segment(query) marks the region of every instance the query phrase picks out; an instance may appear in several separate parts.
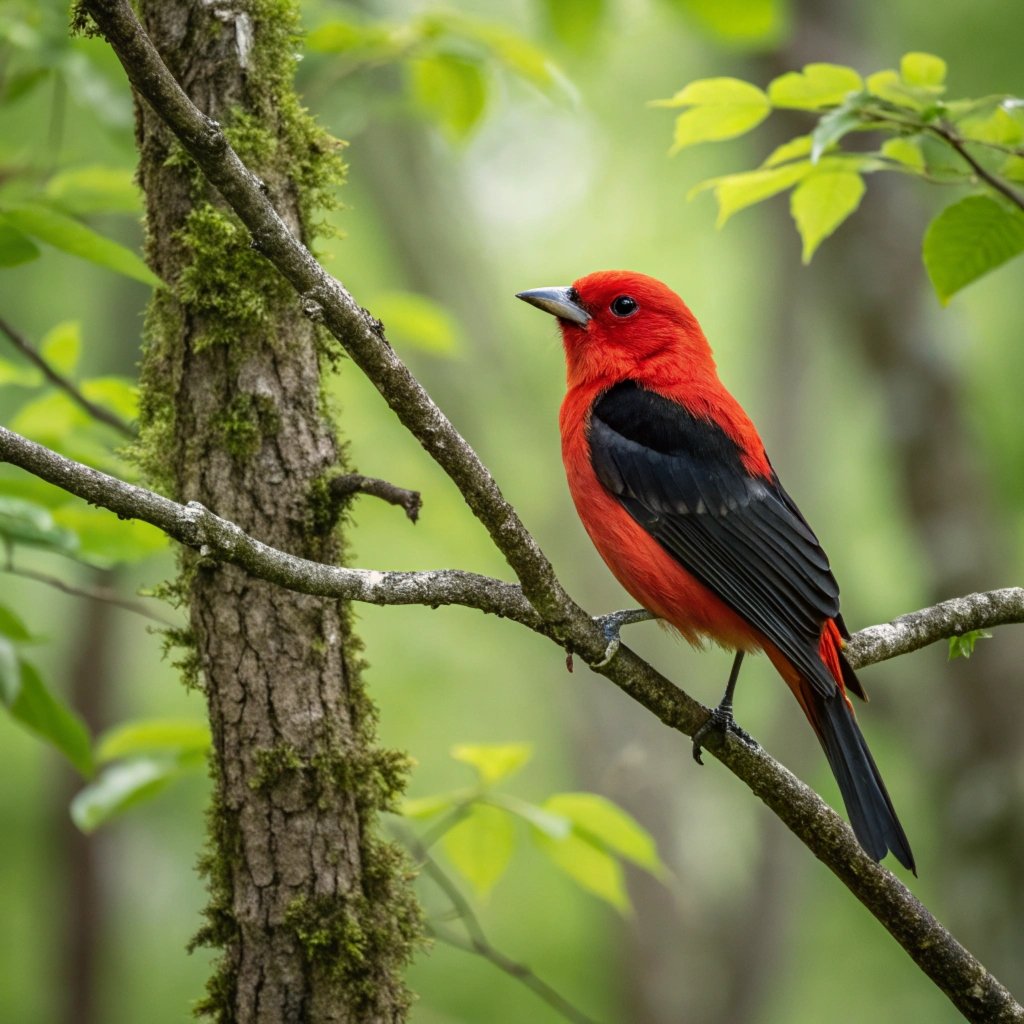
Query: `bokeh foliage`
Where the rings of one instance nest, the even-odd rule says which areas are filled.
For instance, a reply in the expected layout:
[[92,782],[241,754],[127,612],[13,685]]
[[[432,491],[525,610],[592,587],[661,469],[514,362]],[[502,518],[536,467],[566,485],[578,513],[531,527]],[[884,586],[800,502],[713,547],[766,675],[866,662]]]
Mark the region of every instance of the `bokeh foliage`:
[[[846,129],[862,126],[835,114],[856,97],[905,105],[905,88],[937,89],[936,65],[916,58],[885,81],[863,78],[840,44],[852,30],[870,66],[897,66],[902,54],[944,53],[958,94],[997,97],[959,124],[1003,161],[1021,114],[1003,98],[1024,92],[1016,56],[1022,15],[995,3],[975,10],[966,38],[957,12],[910,0],[824,26],[836,52],[811,52],[799,42],[810,13],[773,0],[583,0],[496,4],[351,6],[312,1],[300,85],[327,128],[350,142],[351,182],[322,253],[327,264],[388,327],[391,339],[481,453],[577,594],[597,613],[624,601],[574,521],[561,479],[554,422],[562,372],[558,350],[510,300],[514,290],[573,278],[601,266],[632,266],[673,283],[703,319],[726,379],[761,425],[777,466],[832,552],[851,625],[867,624],[926,603],[930,575],[915,514],[900,502],[899,463],[876,371],[864,365],[842,309],[822,297],[837,279],[851,298],[872,287],[821,253],[806,272],[792,271],[838,223],[807,190],[796,209],[803,250],[763,208],[717,235],[703,204],[683,204],[685,194],[706,179],[724,216],[808,179],[889,170],[929,178],[956,166],[911,130],[840,156],[841,132],[823,140],[815,163],[812,118]],[[739,933],[729,920],[756,905],[751,883],[779,857],[777,901],[757,905],[774,921],[771,980],[760,981],[752,1021],[955,1019],[951,1009],[835,884],[713,768],[698,773],[680,744],[532,637],[462,610],[365,609],[361,624],[385,742],[410,749],[419,763],[409,804],[424,829],[451,813],[439,860],[469,880],[491,939],[601,1019],[659,1019],[636,1000],[644,933],[676,957],[664,986],[688,1018],[725,1020],[715,989]],[[180,956],[202,901],[189,867],[199,846],[204,739],[199,701],[176,686],[159,637],[137,616],[110,611],[88,708],[72,691],[96,634],[79,599],[7,572],[0,602],[0,687],[15,724],[6,721],[0,806],[11,831],[0,865],[16,947],[1,978],[13,1020],[54,1017],[67,850],[47,840],[72,811],[101,858],[103,906],[93,935],[103,1020],[181,1020],[201,987],[206,965]],[[152,279],[140,261],[130,99],[117,66],[99,41],[68,38],[63,4],[7,0],[0,9],[0,314],[95,402],[130,421],[141,311]],[[906,297],[938,355],[950,362],[991,505],[993,533],[1010,538],[997,586],[1012,582],[1024,554],[1024,441],[1015,416],[1024,361],[1016,336],[1022,273],[1017,259],[939,312],[920,268]],[[990,916],[960,915],[968,944],[1013,987],[1024,981],[1010,952],[1021,937],[993,874],[941,887],[943,797],[928,782],[944,744],[916,738],[928,727],[955,744],[941,713],[919,712],[949,699],[932,675],[944,651],[871,673],[864,722],[922,858],[921,896],[956,929],[958,905],[973,892]],[[457,566],[503,575],[504,568],[448,483],[388,416],[366,383],[344,364],[331,390],[358,469],[424,492],[424,517],[416,527],[366,498],[352,508],[357,563],[375,568]],[[170,574],[162,539],[0,466],[0,526],[6,566],[90,588],[111,586],[173,621],[177,612],[135,595]],[[131,479],[119,432],[94,420],[10,348],[0,351],[0,403],[6,423],[69,455]],[[530,994],[480,959],[440,945],[414,969],[420,1022],[558,1020]],[[690,83],[773,81],[740,91],[744,131],[780,109],[755,135],[666,159],[667,121],[648,101]],[[740,720],[826,794],[836,795],[797,712],[767,667],[757,665],[740,692]],[[937,241],[966,234],[1000,199],[972,194],[940,214],[947,194],[901,178],[890,183],[909,216],[890,231],[920,238],[926,217],[960,216]],[[628,638],[704,700],[716,698],[728,659],[689,652],[645,626]],[[967,282],[955,250],[946,267],[930,274],[944,298]],[[832,179],[826,198],[870,206],[860,187]],[[49,740],[83,778],[68,787],[63,764],[19,726]],[[837,1005],[834,994],[850,975],[873,978]],[[427,911],[441,920],[452,908],[425,884]],[[949,537],[949,559],[970,559],[971,537]],[[1005,630],[973,651],[984,672],[992,645],[1011,643]],[[773,155],[746,176],[725,171]],[[708,138],[727,138],[718,109]],[[671,932],[653,909],[672,907]],[[563,857],[551,843],[583,843]],[[118,821],[107,818],[159,793]]]

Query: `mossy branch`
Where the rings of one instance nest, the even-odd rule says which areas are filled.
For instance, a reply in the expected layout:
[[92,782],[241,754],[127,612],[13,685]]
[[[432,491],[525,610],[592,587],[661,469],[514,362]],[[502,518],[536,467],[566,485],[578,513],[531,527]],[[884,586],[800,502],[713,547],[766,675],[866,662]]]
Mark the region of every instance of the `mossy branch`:
[[[292,234],[274,208],[259,180],[243,165],[217,124],[200,112],[178,86],[135,17],[128,0],[81,0],[77,13],[89,15],[112,46],[137,92],[158,113],[252,234],[254,248],[266,256],[302,297],[304,313],[325,325],[380,392],[399,418],[455,483],[523,585],[505,592],[514,606],[524,596],[541,622],[536,628],[593,665],[602,660],[607,642],[587,614],[565,593],[545,555],[505,499],[478,456],[444,416],[386,342],[381,324],[360,307],[340,283],[330,277]],[[860,899],[969,1020],[981,1022],[1024,1022],[1024,1010],[995,978],[949,934],[896,877],[866,856],[847,825],[812,791],[763,751],[727,738],[709,750],[750,787]],[[624,647],[600,672],[668,725],[690,735],[706,721],[708,711]],[[255,541],[238,531],[228,550],[246,552]],[[192,525],[207,523],[208,512],[189,506]]]

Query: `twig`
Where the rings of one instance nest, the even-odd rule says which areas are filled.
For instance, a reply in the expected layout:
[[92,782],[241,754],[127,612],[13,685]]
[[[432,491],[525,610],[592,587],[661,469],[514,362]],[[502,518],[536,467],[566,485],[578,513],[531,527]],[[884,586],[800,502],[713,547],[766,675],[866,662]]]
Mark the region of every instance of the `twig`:
[[[86,12],[113,48],[138,94],[150,103],[252,234],[254,244],[301,294],[306,315],[323,322],[431,456],[449,474],[522,583],[522,594],[505,592],[515,608],[524,594],[542,621],[535,627],[594,665],[603,658],[606,642],[588,615],[566,595],[542,551],[502,495],[475,452],[455,430],[386,342],[381,324],[372,318],[290,233],[255,177],[240,161],[217,124],[197,110],[173,78],[137,20],[128,0],[79,0],[79,18]],[[870,859],[856,841],[851,829],[813,792],[767,754],[728,737],[708,749],[746,783],[876,916],[922,969],[972,1022],[1024,1022],[1024,1010],[1010,994],[930,913],[893,874]],[[600,672],[671,727],[692,735],[706,720],[710,712],[624,647]],[[257,544],[230,524],[240,548]],[[190,506],[195,523],[210,514]]]
[[33,570],[15,567],[9,560],[2,569],[5,573],[18,577],[42,583],[69,595],[109,604],[141,616],[166,627],[175,625],[170,620],[152,612],[142,603],[123,597],[113,590],[99,587],[85,588],[70,584],[58,577]]
[[860,668],[918,650],[937,641],[979,630],[1024,621],[1024,588],[1005,588],[998,590],[956,597],[933,606],[900,616],[888,623],[868,627],[855,634],[848,643],[845,653],[854,668]]
[[394,505],[402,507],[411,522],[416,523],[422,506],[422,499],[419,492],[399,487],[385,480],[354,473],[332,478],[330,482],[330,492],[333,498],[340,500],[356,493],[371,495]]
[[964,140],[947,124],[942,123],[928,125],[928,130],[944,141],[956,151],[972,169],[977,176],[983,180],[991,187],[1005,196],[1020,209],[1024,212],[1024,197],[1005,181],[985,168],[973,155],[967,147]]
[[0,318],[0,330],[27,360],[37,367],[52,384],[63,391],[91,417],[113,428],[127,438],[131,438],[135,436],[131,426],[114,413],[93,402],[84,395],[71,380],[61,374],[32,346],[28,339],[6,321]]
[[423,868],[425,874],[431,878],[452,904],[456,914],[465,927],[468,939],[428,923],[428,927],[434,936],[445,943],[483,957],[502,971],[528,988],[572,1024],[597,1024],[594,1020],[579,1010],[556,990],[536,975],[530,967],[507,956],[491,944],[470,904],[458,887],[419,841],[403,830],[401,836]]

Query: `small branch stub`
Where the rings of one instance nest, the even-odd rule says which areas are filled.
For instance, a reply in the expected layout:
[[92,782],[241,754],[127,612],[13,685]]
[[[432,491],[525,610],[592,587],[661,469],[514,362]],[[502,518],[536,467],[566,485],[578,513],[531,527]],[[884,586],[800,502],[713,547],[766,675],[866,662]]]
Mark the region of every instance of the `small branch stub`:
[[370,495],[393,505],[403,508],[409,520],[413,523],[417,522],[422,505],[422,499],[419,492],[397,486],[385,480],[353,473],[333,478],[330,483],[330,492],[333,499],[339,503],[357,493]]

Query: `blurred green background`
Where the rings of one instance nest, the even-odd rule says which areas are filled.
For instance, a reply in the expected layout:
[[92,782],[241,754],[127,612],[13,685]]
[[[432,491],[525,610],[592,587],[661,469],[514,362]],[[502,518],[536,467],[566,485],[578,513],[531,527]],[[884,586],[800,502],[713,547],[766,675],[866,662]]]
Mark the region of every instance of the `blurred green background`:
[[[783,199],[748,211],[717,233],[711,198],[684,198],[706,176],[755,165],[800,119],[668,159],[672,113],[645,105],[702,76],[736,75],[759,83],[812,60],[839,61],[871,72],[918,48],[947,58],[951,94],[1023,93],[1024,6],[981,0],[969,7],[905,0],[855,5],[767,0],[481,0],[447,7],[504,27],[545,52],[561,71],[548,88],[494,59],[466,74],[460,106],[409,90],[418,72],[405,61],[309,51],[297,69],[300,92],[331,132],[347,141],[350,176],[333,219],[342,234],[320,246],[327,268],[390,327],[396,348],[478,452],[553,561],[569,591],[596,614],[629,604],[578,525],[562,478],[556,420],[564,372],[555,326],[512,294],[611,267],[641,270],[671,283],[701,319],[726,382],[758,423],[776,468],[830,553],[852,630],[960,593],[1020,583],[1024,543],[1024,432],[1018,426],[1024,350],[1019,338],[1024,261],[1008,264],[940,309],[920,265],[920,234],[946,193],[896,176],[875,176],[862,207],[805,269]],[[535,756],[508,790],[538,801],[557,789],[599,791],[628,809],[656,836],[672,880],[630,875],[631,915],[621,915],[574,886],[526,842],[479,914],[491,940],[597,1019],[635,1024],[955,1021],[954,1008],[847,892],[748,792],[712,761],[698,769],[686,743],[581,665],[568,675],[559,649],[524,630],[464,609],[357,609],[383,741],[414,756],[413,797],[469,783],[469,770],[447,756],[455,743],[531,741]],[[206,782],[195,774],[84,840],[69,822],[67,804],[79,784],[53,751],[0,718],[0,942],[0,1020],[167,1023],[186,1020],[207,976],[207,953],[184,954],[205,898],[193,868],[202,840]],[[1024,991],[1024,766],[1019,722],[1024,705],[1024,631],[1006,626],[967,660],[947,662],[944,644],[863,672],[872,701],[859,716],[913,844],[921,876],[910,887],[1011,990]],[[63,4],[0,1],[0,71],[6,83],[34,61],[59,70],[0,107],[0,169],[5,187],[32,188],[61,168],[134,165],[131,103],[120,68],[98,40],[65,41]],[[47,680],[99,730],[131,717],[203,717],[202,698],[181,688],[152,623],[6,573],[0,593],[47,642],[32,655]],[[455,491],[347,362],[330,387],[357,469],[423,492],[424,510],[415,528],[395,509],[362,498],[349,535],[353,565],[377,568],[458,567],[508,577],[508,571]],[[35,341],[64,319],[82,323],[81,376],[135,373],[146,287],[49,249],[38,261],[0,273],[0,316]],[[411,969],[417,1023],[559,1021],[553,1010],[482,959],[436,943]],[[767,662],[747,665],[737,701],[740,722],[836,806],[839,796],[812,734]],[[703,702],[718,700],[731,656],[692,652],[649,624],[632,627],[626,640]],[[168,553],[106,571],[19,550],[18,566],[131,594],[172,574]],[[316,2],[302,5],[307,29],[363,18],[407,22],[435,4]],[[404,332],[396,291],[420,294],[440,305],[451,322]],[[99,214],[90,224],[132,246],[141,239],[136,217]],[[31,393],[0,387],[0,412],[8,424]],[[422,882],[428,912],[444,912],[444,901]]]

